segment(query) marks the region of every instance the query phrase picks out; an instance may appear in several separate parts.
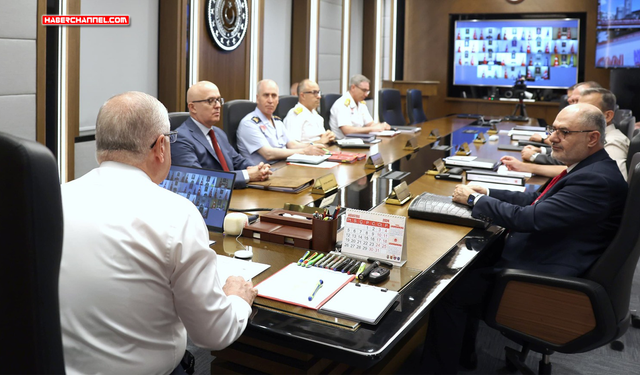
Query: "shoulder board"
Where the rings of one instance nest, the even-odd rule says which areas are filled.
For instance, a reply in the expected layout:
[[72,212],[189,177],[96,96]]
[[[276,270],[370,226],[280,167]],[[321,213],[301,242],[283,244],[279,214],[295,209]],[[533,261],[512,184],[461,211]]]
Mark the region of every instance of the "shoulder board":
[[296,109],[295,107],[294,113],[296,114],[300,114],[303,110],[303,108],[301,107],[297,107]]
[[279,116],[275,116],[275,114],[273,117],[275,120],[282,121],[280,117]]
[[351,99],[347,98],[344,103],[345,106],[349,106],[350,104],[350,100]]
[[366,104],[366,101],[362,100],[364,101],[359,102],[362,104]]
[[252,116],[252,120],[257,124],[258,123],[260,123],[260,118],[258,116],[254,116],[253,118]]

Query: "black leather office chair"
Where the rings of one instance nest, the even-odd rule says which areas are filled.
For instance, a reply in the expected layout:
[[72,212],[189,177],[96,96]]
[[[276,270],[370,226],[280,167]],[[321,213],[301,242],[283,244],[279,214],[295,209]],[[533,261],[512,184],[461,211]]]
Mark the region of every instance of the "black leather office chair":
[[410,124],[415,124],[428,121],[425,114],[423,109],[422,98],[422,94],[421,90],[415,89],[407,89],[406,103],[408,119]]
[[559,111],[563,109],[564,108],[569,105],[568,100],[568,95],[565,94],[560,97],[559,106]]
[[[629,147],[627,155],[627,159],[626,163],[628,170],[629,173],[631,173],[630,167],[632,163],[632,159],[635,154],[639,152],[640,152],[640,134],[636,134],[630,141]],[[627,181],[630,181],[629,177]]]
[[635,168],[638,163],[640,163],[640,152],[638,152],[633,155],[629,164],[628,165],[628,173],[629,173],[628,177],[628,181],[631,181],[633,176],[635,172]]
[[401,96],[399,91],[395,89],[386,88],[379,90],[379,102],[378,111],[379,121],[388,123],[390,125],[398,125],[403,126],[407,124],[403,115],[401,101]]
[[247,100],[233,100],[226,103],[223,106],[223,129],[225,132],[231,145],[237,150],[237,134],[236,134],[239,123],[247,114],[255,110],[257,103]]
[[0,353],[0,361],[3,373],[65,373],[64,367],[58,297],[58,284],[63,238],[63,219],[59,177],[55,158],[45,146],[0,132],[0,172],[2,181],[0,185],[0,236],[2,243],[2,259],[0,271],[1,299],[1,315],[0,336],[6,343]]
[[290,95],[283,95],[279,97],[279,102],[274,114],[284,120],[290,109],[294,107],[298,102],[298,96]]
[[527,371],[524,361],[530,349],[543,354],[538,373],[551,373],[549,357],[555,350],[562,353],[581,353],[600,347],[622,336],[630,324],[629,304],[632,280],[640,252],[640,173],[638,164],[635,168],[630,184],[622,220],[615,238],[598,260],[581,278],[573,277],[552,276],[534,272],[509,269],[499,275],[485,317],[487,324],[499,330],[507,337],[523,345],[522,352],[506,347],[508,367]]
[[631,110],[625,109],[617,109],[614,115],[613,122],[618,129],[630,139],[632,139],[635,128],[635,118],[632,114]]
[[342,96],[339,94],[326,94],[321,97],[320,114],[324,120],[324,126],[326,130],[330,130],[330,124],[329,124],[331,108],[337,99]]
[[170,124],[170,128],[172,131],[177,129],[182,123],[188,119],[190,115],[189,112],[171,112],[167,115],[169,116]]

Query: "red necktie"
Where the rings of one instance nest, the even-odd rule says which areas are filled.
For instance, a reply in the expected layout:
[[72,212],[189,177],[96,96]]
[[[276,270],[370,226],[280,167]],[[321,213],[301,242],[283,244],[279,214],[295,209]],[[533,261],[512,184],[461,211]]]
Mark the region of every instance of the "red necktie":
[[209,129],[209,133],[213,147],[221,165],[224,171],[230,171],[227,164],[224,156],[219,146],[216,138],[213,129]]
[[551,181],[544,190],[536,199],[532,204],[533,205],[534,204],[546,193],[563,177],[567,174],[567,170],[565,169],[558,175],[551,180]]

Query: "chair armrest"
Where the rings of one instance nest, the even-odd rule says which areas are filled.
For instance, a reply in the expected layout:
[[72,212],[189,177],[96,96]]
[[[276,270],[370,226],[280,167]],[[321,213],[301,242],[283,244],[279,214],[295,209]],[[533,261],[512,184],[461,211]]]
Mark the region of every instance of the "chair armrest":
[[511,269],[502,271],[497,277],[495,287],[485,314],[487,324],[499,330],[504,334],[515,339],[530,342],[534,347],[545,348],[562,352],[581,352],[583,347],[597,347],[613,339],[618,330],[615,316],[611,302],[604,288],[595,282],[580,278],[548,275],[536,272]]

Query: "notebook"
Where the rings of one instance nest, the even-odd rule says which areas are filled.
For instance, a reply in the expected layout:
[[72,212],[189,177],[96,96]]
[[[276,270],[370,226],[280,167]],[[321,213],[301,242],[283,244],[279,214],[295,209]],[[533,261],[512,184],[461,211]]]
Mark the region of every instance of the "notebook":
[[195,204],[202,215],[209,230],[219,232],[223,232],[223,222],[228,210],[235,179],[236,173],[213,170],[179,166],[172,165],[166,178],[159,186],[174,192],[186,198]]
[[294,154],[286,158],[287,162],[297,163],[310,164],[319,164],[328,159],[331,155],[312,155],[298,154]]
[[398,298],[399,293],[385,289],[370,285],[355,283],[349,283],[344,287],[319,309],[320,312],[330,315],[371,324],[377,324]]

